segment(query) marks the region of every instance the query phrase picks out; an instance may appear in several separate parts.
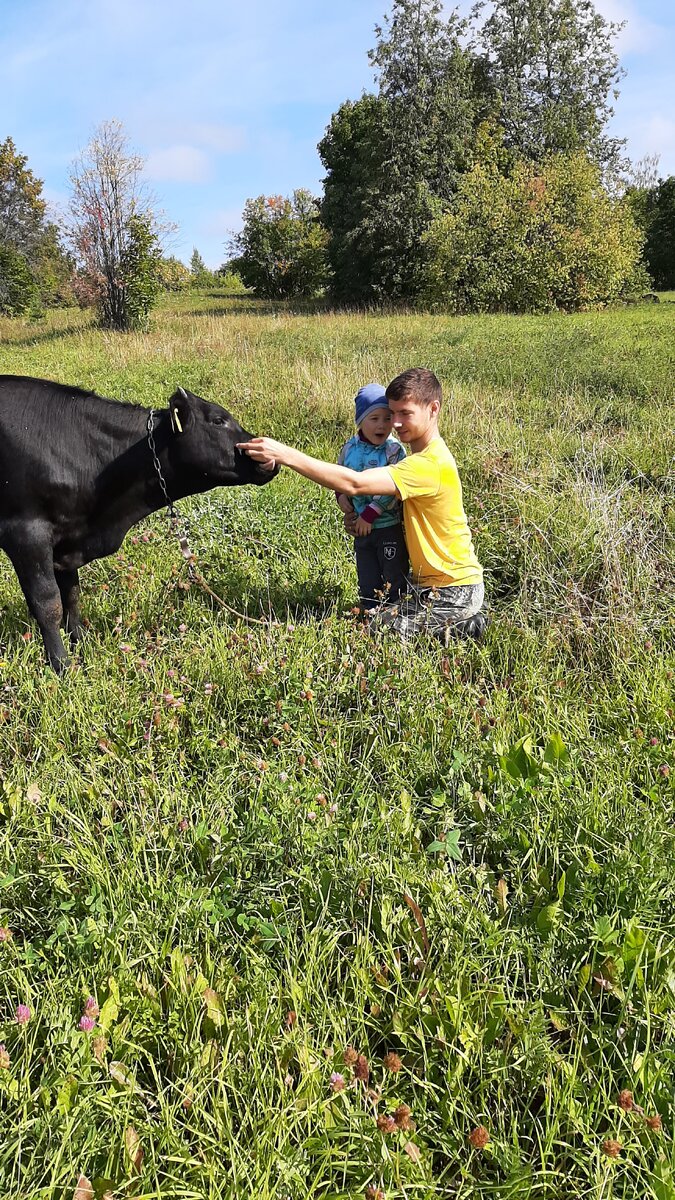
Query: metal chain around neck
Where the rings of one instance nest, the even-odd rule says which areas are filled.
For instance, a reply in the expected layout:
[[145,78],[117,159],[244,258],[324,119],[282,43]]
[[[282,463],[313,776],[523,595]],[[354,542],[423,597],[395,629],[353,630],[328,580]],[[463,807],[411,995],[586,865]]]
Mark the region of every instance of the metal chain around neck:
[[232,608],[215,592],[211,589],[195,564],[195,555],[191,548],[189,540],[190,525],[185,515],[180,513],[170,497],[157,452],[154,436],[155,420],[155,411],[150,408],[147,420],[147,438],[159,484],[166,501],[172,529],[177,535],[182,555],[187,565],[188,574],[191,581],[197,584],[224,609],[246,623],[260,625],[267,625],[266,621],[251,617]]
[[154,409],[150,409],[147,420],[147,438],[152,456],[154,466],[161,489],[165,498],[170,517],[174,519],[178,518],[179,514],[172,499],[169,494],[157,452],[154,436],[155,420],[155,413]]

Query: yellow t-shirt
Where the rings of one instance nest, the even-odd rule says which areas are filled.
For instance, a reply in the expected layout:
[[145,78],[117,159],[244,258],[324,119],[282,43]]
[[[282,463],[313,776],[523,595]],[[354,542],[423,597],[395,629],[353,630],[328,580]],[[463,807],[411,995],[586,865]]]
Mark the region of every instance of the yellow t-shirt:
[[423,587],[444,587],[476,584],[482,582],[482,570],[475,553],[463,505],[461,484],[455,460],[442,438],[438,436],[422,451],[411,455],[387,468],[402,498],[406,538],[414,582]]

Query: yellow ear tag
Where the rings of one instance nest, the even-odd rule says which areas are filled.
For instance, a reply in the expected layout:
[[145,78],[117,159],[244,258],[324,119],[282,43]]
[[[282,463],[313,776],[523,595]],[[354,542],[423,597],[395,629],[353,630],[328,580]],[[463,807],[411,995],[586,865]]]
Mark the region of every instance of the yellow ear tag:
[[178,410],[174,408],[173,413],[174,421],[179,433],[183,432],[182,426],[178,414]]

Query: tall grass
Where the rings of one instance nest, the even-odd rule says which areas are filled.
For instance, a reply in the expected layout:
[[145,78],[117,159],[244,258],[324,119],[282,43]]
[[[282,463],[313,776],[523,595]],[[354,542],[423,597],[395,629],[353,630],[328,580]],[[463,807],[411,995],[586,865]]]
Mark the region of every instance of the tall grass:
[[[350,429],[350,399],[359,384],[420,363],[437,370],[446,388],[444,431],[457,457],[494,617],[484,645],[440,647],[371,642],[348,616],[356,595],[353,563],[332,498],[287,472],[264,490],[216,492],[187,504],[204,575],[231,605],[265,623],[239,623],[186,583],[161,513],[133,532],[119,554],[82,572],[88,633],[78,667],[60,681],[48,672],[9,564],[1,570],[0,810],[0,1017],[0,1197],[48,1198],[97,1195],[192,1198],[387,1196],[573,1200],[578,1197],[672,1200],[675,1060],[672,343],[675,310],[667,306],[571,317],[454,319],[421,316],[298,312],[213,296],[187,295],[166,305],[150,334],[114,337],[93,329],[79,313],[56,313],[41,325],[0,321],[0,369],[64,380],[146,404],[161,404],[177,383],[227,404],[245,424],[332,457]],[[479,1125],[490,1135],[482,1150],[468,1140]],[[98,1009],[93,1030],[79,1029],[80,1017]],[[31,1008],[27,1024],[15,1021],[18,1004]]]

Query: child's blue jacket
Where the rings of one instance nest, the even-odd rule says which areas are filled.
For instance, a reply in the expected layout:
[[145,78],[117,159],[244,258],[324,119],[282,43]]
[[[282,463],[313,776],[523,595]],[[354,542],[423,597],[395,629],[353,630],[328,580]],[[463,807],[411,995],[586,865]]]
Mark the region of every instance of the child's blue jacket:
[[[373,468],[388,467],[406,457],[405,449],[399,441],[391,436],[380,446],[374,446],[358,433],[347,441],[340,451],[338,463],[358,472]],[[388,527],[401,522],[401,502],[394,496],[360,496],[350,497],[356,513],[376,528]]]

